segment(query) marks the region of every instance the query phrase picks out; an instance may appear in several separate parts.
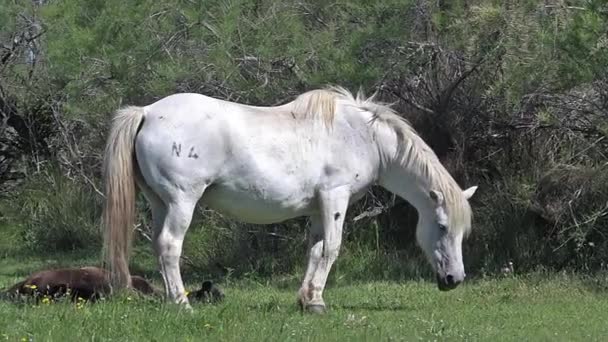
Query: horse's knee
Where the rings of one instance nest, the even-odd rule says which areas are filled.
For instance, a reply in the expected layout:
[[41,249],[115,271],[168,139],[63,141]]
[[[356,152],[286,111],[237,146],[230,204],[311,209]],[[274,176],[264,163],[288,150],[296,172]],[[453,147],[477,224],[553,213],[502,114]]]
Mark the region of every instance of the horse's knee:
[[320,241],[314,245],[310,250],[310,255],[309,257],[312,261],[317,262],[323,257],[323,243],[324,242]]

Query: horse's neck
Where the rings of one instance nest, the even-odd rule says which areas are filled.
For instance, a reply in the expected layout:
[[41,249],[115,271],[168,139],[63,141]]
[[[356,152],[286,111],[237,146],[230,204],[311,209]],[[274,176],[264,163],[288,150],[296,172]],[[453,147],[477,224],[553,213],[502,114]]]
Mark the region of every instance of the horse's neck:
[[[429,181],[419,174],[417,170],[410,169],[404,166],[399,162],[397,157],[399,142],[397,136],[392,129],[381,125],[376,132],[378,148],[382,157],[382,163],[379,181],[379,185],[407,201],[411,204],[418,210],[419,214],[430,213],[434,210],[429,194]],[[425,215],[419,215],[420,218]]]
[[404,199],[415,207],[420,214],[425,213],[431,213],[433,210],[432,202],[429,196],[428,185],[416,175],[402,167],[396,165],[385,170],[382,175],[379,184],[389,191]]

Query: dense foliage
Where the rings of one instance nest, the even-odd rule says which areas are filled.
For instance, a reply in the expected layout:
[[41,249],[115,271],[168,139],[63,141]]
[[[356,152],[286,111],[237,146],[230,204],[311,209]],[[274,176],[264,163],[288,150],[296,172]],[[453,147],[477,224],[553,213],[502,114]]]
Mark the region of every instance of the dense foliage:
[[[0,225],[13,232],[14,244],[34,251],[99,247],[99,209],[102,201],[100,173],[101,153],[111,113],[123,104],[141,105],[175,92],[199,92],[224,99],[257,105],[282,104],[304,91],[331,83],[378,94],[378,99],[389,102],[410,120],[464,188],[478,183],[480,188],[473,200],[475,228],[465,247],[465,260],[471,272],[494,272],[509,259],[521,270],[543,267],[597,270],[605,267],[608,251],[608,5],[603,0],[518,0],[514,1],[474,0],[442,1],[414,0],[367,1],[363,0],[316,1],[238,0],[172,1],[0,1]],[[306,220],[300,219],[269,227],[243,225],[201,208],[186,240],[188,263],[207,271],[214,269],[263,274],[286,272],[303,263]],[[416,214],[409,205],[376,188],[349,213],[343,255],[361,258],[350,266],[353,272],[378,271],[381,276],[397,276],[418,268],[406,265],[422,258],[413,243]],[[140,201],[139,238],[147,235],[149,215],[144,201]],[[361,212],[371,214],[354,221]]]

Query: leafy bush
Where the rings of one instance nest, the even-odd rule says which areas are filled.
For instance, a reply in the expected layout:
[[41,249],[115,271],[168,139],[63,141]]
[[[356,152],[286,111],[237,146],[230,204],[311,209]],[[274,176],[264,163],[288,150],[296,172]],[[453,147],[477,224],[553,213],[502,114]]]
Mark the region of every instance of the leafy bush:
[[35,252],[64,251],[79,249],[89,249],[94,250],[100,248],[101,239],[100,230],[101,208],[100,196],[89,189],[83,184],[68,178],[55,170],[50,170],[29,178],[12,200],[3,200],[2,207],[8,208],[13,214],[9,223],[20,226],[22,231],[24,248]]

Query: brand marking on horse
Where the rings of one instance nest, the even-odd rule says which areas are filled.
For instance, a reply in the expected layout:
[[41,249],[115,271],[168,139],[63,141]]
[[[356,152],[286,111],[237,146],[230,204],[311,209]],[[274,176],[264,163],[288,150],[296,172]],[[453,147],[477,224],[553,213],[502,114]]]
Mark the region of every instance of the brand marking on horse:
[[180,157],[181,149],[181,144],[177,144],[176,142],[173,142],[172,149],[172,155],[174,154],[178,157]]
[[190,152],[189,150],[188,158],[191,158],[198,159],[198,153],[197,155],[194,151],[194,147],[195,146],[191,147]]

